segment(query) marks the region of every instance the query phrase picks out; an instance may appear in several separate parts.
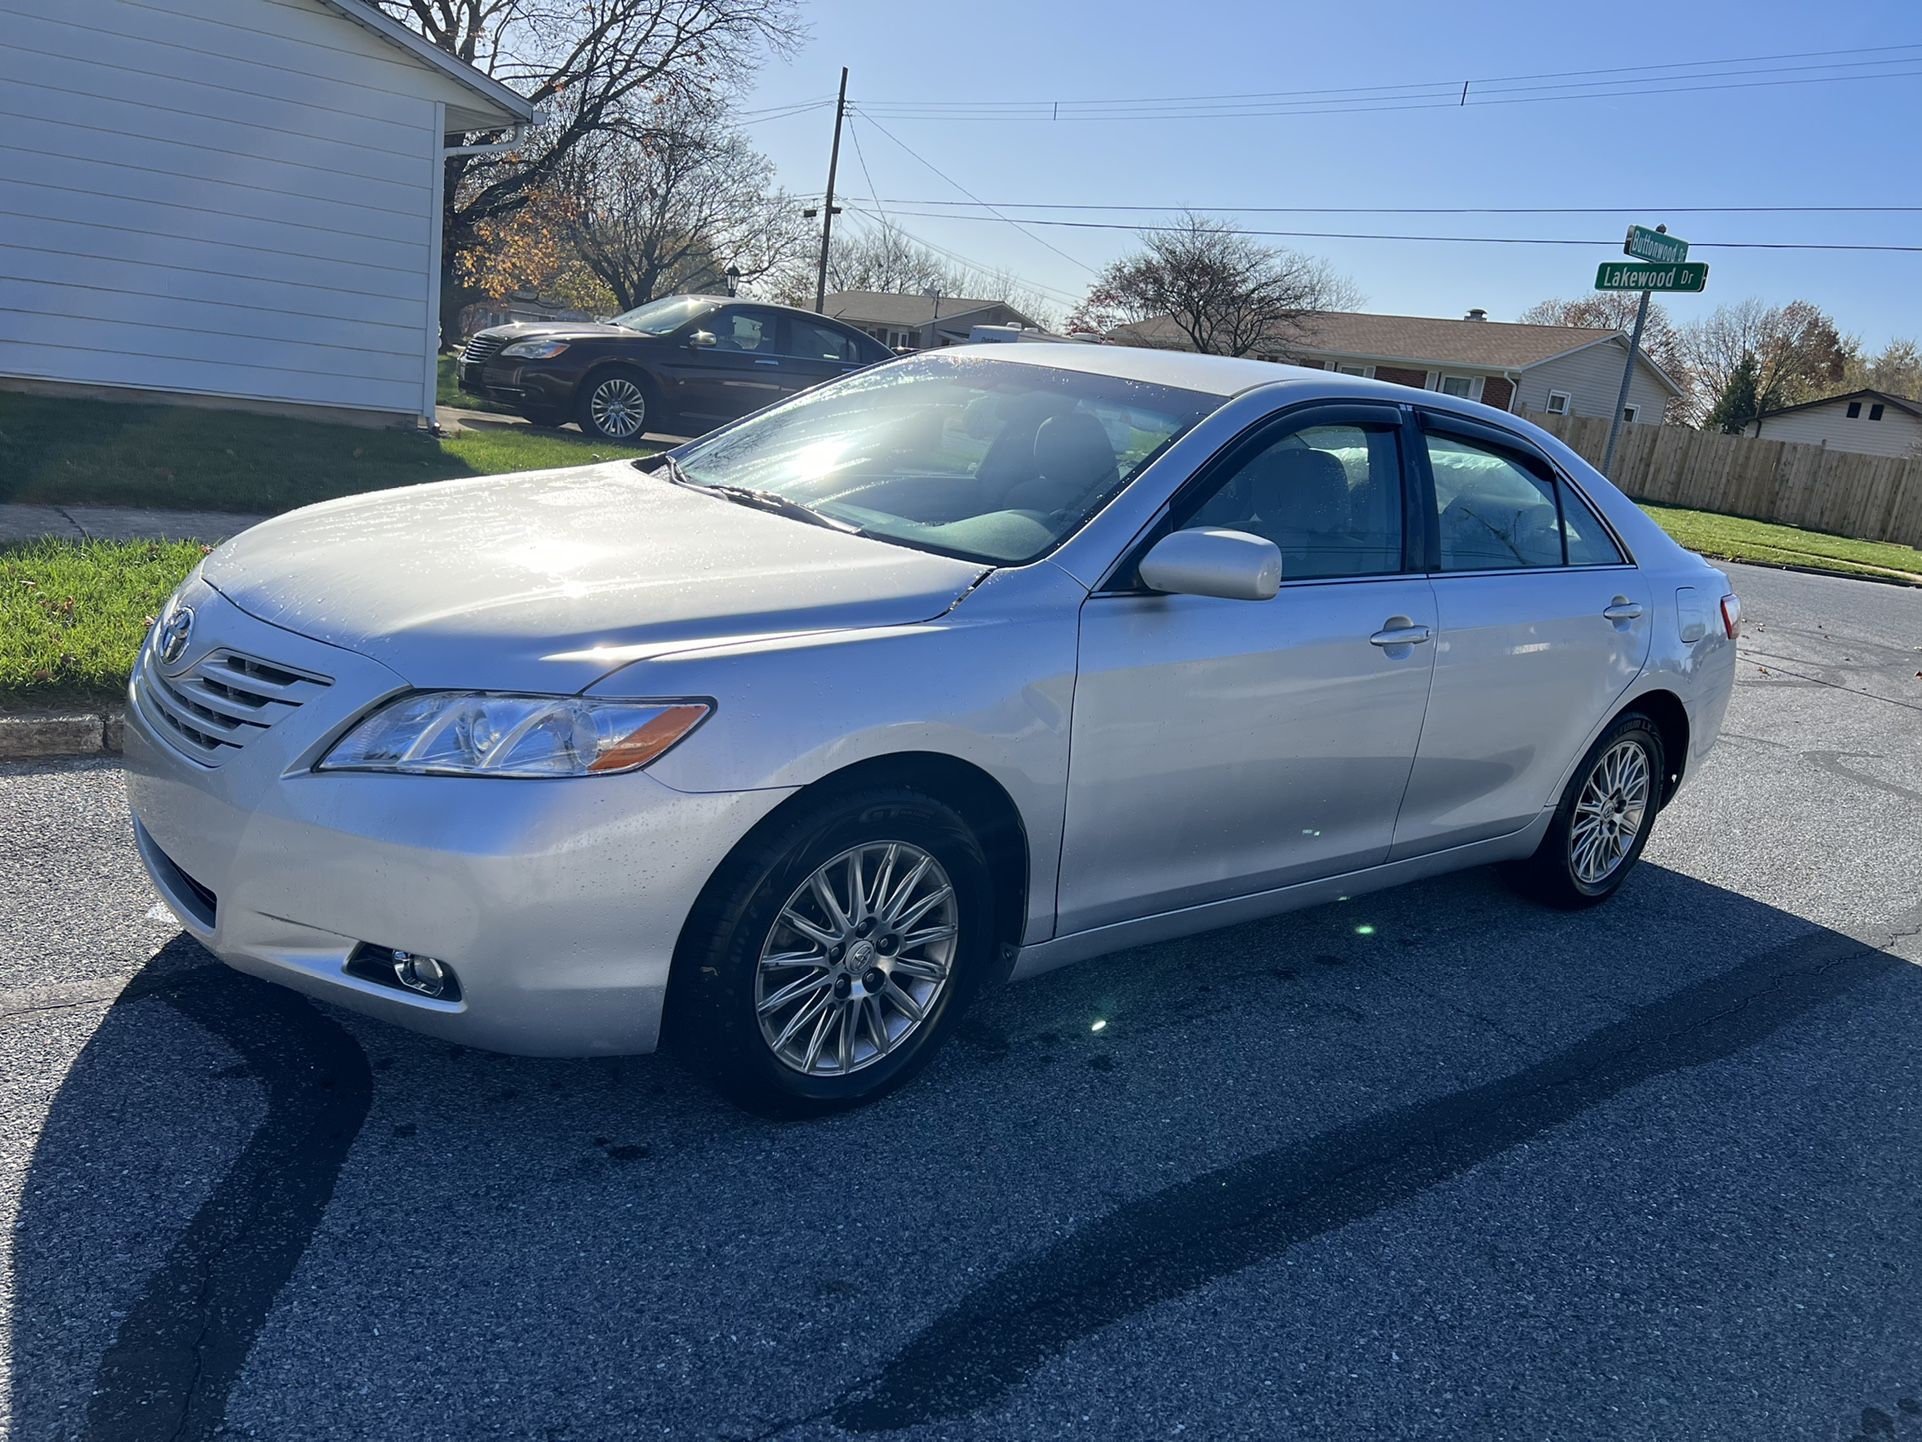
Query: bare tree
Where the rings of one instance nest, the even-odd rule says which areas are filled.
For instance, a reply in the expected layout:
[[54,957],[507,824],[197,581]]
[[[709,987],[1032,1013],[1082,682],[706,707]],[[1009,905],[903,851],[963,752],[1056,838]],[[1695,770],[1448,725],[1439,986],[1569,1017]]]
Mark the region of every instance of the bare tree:
[[1166,229],[1140,232],[1140,250],[1109,265],[1067,323],[1110,330],[1116,322],[1137,322],[1165,317],[1196,351],[1242,357],[1256,350],[1285,351],[1316,313],[1359,306],[1361,299],[1352,284],[1324,261],[1298,252],[1265,245],[1217,219],[1188,212]]
[[1882,351],[1873,355],[1864,352],[1859,338],[1852,336],[1845,341],[1846,358],[1844,374],[1833,388],[1836,393],[1869,388],[1909,399],[1922,399],[1922,347],[1914,338],[1896,338],[1889,341]]
[[[1057,308],[1042,295],[1006,269],[985,269],[951,259],[911,236],[885,218],[862,217],[861,226],[838,225],[829,252],[827,290],[919,295],[932,289],[943,296],[1001,300],[1044,327],[1052,323]],[[770,289],[775,298],[787,303],[812,307],[814,274],[811,267],[795,267]]]
[[1702,424],[1710,408],[1723,396],[1746,355],[1754,359],[1757,409],[1766,411],[1816,396],[1843,378],[1847,362],[1845,346],[1831,318],[1810,302],[1797,300],[1777,307],[1754,298],[1723,306],[1681,331],[1681,349],[1694,380],[1691,421]]
[[458,312],[474,294],[462,284],[461,256],[479,241],[481,223],[501,221],[552,187],[560,169],[582,144],[609,133],[644,139],[658,130],[656,105],[726,90],[744,78],[767,51],[785,52],[800,36],[794,0],[375,0],[376,5],[438,46],[532,100],[541,116],[523,145],[504,155],[451,157],[446,161],[442,294],[442,340],[450,344]]
[[774,166],[737,130],[728,128],[716,103],[703,98],[680,103],[662,121],[661,133],[644,141],[616,133],[579,147],[561,171],[560,227],[585,265],[606,285],[621,310],[668,293],[719,290],[730,267],[749,283],[798,261],[811,241],[797,204],[774,185]]
[[[1522,323],[1616,330],[1631,334],[1641,296],[1636,292],[1599,292],[1588,295],[1544,300],[1522,311],[1517,319]],[[1651,301],[1642,336],[1642,349],[1684,392],[1670,404],[1671,420],[1693,414],[1695,379],[1687,364],[1680,333],[1666,307],[1658,301]]]

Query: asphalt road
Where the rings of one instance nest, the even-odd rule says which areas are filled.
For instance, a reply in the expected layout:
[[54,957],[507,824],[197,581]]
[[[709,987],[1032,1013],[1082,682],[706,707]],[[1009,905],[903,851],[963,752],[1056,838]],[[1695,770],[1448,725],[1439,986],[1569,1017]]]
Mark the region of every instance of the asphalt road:
[[219,967],[158,914],[132,854],[115,767],[81,763],[0,772],[0,1363],[14,1438],[1130,1437],[1922,1438],[1922,651],[1922,592],[1742,570],[1751,626],[1726,734],[1710,765],[1663,818],[1641,868],[1611,906],[1573,917],[1532,909],[1481,872],[1082,965],[990,997],[921,1081],[878,1107],[821,1123],[779,1126],[730,1111],[664,1059],[538,1063],[464,1052],[317,1006]]

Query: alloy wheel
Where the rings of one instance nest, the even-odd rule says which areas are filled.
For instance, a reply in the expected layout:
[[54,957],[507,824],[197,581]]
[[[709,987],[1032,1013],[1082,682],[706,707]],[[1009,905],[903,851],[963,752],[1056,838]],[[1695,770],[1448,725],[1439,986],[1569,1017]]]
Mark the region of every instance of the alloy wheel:
[[816,868],[788,898],[764,943],[755,976],[754,1001],[763,1039],[781,1064],[809,1076],[841,1076],[867,1067],[895,1052],[933,1014],[948,984],[957,949],[958,906],[953,884],[938,860],[925,850],[903,841],[875,841],[843,851]]
[[1648,805],[1652,779],[1647,751],[1636,740],[1624,739],[1607,750],[1592,768],[1577,801],[1569,834],[1569,861],[1577,880],[1588,886],[1599,886],[1624,862],[1639,836]]
[[623,377],[613,377],[602,382],[594,389],[590,402],[590,414],[597,429],[610,438],[624,440],[639,434],[644,427],[646,410],[645,396],[637,384]]

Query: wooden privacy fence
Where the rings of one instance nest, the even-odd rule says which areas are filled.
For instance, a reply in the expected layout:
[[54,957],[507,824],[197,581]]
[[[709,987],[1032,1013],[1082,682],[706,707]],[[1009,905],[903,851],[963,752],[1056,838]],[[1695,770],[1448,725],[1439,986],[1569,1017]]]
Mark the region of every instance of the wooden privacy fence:
[[[1922,458],[1879,457],[1808,445],[1661,425],[1630,425],[1621,429],[1612,481],[1635,500],[1749,517],[1868,540],[1887,540],[1922,547]],[[1552,433],[1598,468],[1606,445],[1609,419],[1530,412],[1527,418]]]

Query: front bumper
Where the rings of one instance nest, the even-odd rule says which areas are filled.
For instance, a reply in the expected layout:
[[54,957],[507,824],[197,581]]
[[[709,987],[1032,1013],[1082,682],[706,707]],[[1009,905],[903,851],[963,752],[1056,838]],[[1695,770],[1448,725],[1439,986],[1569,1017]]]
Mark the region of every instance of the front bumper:
[[571,377],[544,368],[538,363],[524,363],[491,358],[483,362],[462,362],[459,369],[458,386],[463,392],[506,405],[530,411],[564,412],[571,406],[575,384]]
[[[687,794],[641,774],[536,781],[314,772],[311,765],[368,705],[407,686],[402,677],[364,656],[293,635],[246,615],[204,583],[196,583],[194,641],[170,673],[187,671],[211,651],[231,651],[332,681],[210,765],[190,755],[146,689],[160,684],[144,652],[130,688],[124,752],[137,842],[153,882],[189,932],[229,966],[384,1020],[475,1047],[533,1055],[628,1054],[655,1048],[675,941],[701,888],[737,840],[789,793],[781,791]],[[454,967],[461,999],[438,1001],[348,973],[347,961],[362,942],[434,956]]]

